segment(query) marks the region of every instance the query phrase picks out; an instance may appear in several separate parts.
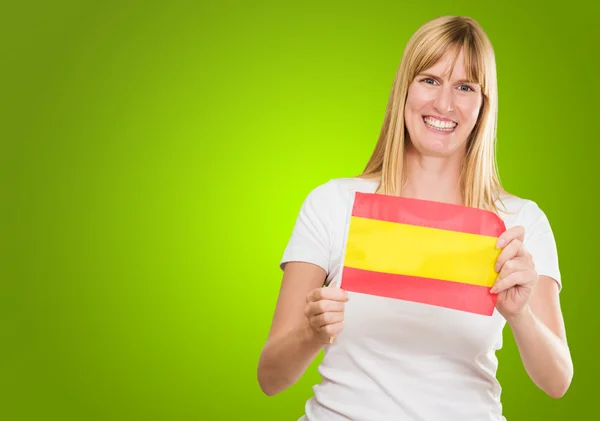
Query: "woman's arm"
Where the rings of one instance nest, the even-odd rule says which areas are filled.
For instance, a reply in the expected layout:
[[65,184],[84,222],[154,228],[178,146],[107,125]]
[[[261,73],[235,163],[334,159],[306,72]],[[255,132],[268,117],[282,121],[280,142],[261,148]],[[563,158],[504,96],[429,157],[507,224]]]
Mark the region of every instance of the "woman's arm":
[[[269,396],[277,394],[291,386],[298,380],[322,349],[327,343],[323,336],[318,333],[319,328],[312,329],[306,314],[307,305],[316,308],[324,305],[330,308],[321,311],[315,310],[315,318],[322,317],[332,309],[338,312],[343,303],[331,301],[338,299],[343,300],[345,293],[337,288],[322,288],[326,275],[325,270],[314,264],[299,262],[291,262],[286,264],[280,291],[269,336],[259,358],[258,371],[258,381],[263,392]],[[323,327],[323,333],[333,333],[339,331],[335,318],[333,314],[333,319],[315,324]],[[310,298],[312,303],[308,303],[310,291],[314,291]],[[325,301],[320,299],[322,294],[327,296]]]
[[541,389],[550,396],[554,398],[561,398],[569,388],[573,375],[573,365],[566,337],[564,322],[560,306],[558,291],[558,285],[555,280],[546,276],[539,276],[539,279],[533,291],[528,303],[519,314],[510,317],[507,322],[511,328],[525,368],[532,381]]

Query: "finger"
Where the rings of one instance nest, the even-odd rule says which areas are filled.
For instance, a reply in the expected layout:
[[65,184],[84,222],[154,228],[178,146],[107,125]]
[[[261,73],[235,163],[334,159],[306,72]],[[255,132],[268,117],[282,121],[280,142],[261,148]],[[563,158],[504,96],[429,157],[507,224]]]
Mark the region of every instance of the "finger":
[[497,244],[497,248],[502,248],[514,240],[519,240],[524,243],[525,230],[523,226],[515,226],[505,231],[498,239]]
[[519,280],[522,276],[522,272],[515,272],[502,279],[497,279],[493,286],[490,290],[490,293],[498,294],[518,284]]
[[494,285],[490,290],[490,293],[497,294],[509,289],[517,285],[525,286],[531,284],[535,282],[535,277],[534,272],[530,270],[524,271],[517,271],[512,273],[506,277],[502,279],[497,279]]
[[332,338],[339,334],[342,330],[344,325],[342,321],[337,323],[327,325],[322,329],[325,334],[330,337],[330,344],[332,341],[331,337]]
[[312,291],[309,295],[307,300],[310,302],[319,301],[324,299],[343,302],[348,301],[348,293],[340,288],[334,287],[326,287],[324,288],[318,288]]
[[516,239],[510,242],[502,251],[499,255],[496,261],[495,268],[496,271],[499,272],[507,261],[512,259],[518,256],[523,244],[520,240]]
[[308,311],[309,315],[313,316],[327,312],[343,312],[345,307],[345,303],[337,301],[329,300],[319,300],[321,301],[312,302],[308,303]]
[[328,312],[326,313],[322,313],[311,318],[311,323],[313,327],[317,328],[321,328],[327,325],[334,324],[344,321],[344,312]]
[[517,257],[507,261],[504,263],[498,276],[498,279],[502,279],[513,273],[517,271],[525,271],[531,268],[526,258],[522,257],[521,258]]
[[334,301],[345,302],[349,300],[348,294],[346,291],[338,287],[328,287],[322,289],[321,294],[322,299],[332,300]]

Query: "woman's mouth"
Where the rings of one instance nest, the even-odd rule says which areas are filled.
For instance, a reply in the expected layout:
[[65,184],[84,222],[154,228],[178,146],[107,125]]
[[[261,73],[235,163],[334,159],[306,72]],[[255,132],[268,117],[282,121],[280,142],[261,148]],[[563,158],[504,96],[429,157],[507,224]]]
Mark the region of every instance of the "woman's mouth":
[[440,120],[436,118],[429,116],[423,116],[423,120],[426,126],[436,131],[441,132],[452,132],[457,127],[458,123],[448,120]]

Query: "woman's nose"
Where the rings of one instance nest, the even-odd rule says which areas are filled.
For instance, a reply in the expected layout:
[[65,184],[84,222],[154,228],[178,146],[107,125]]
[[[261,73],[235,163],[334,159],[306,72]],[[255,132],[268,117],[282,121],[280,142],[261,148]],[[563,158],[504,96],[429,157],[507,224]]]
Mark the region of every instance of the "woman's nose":
[[444,86],[438,89],[437,95],[434,101],[434,105],[440,113],[446,113],[454,110],[454,103],[455,99],[453,90],[448,86]]

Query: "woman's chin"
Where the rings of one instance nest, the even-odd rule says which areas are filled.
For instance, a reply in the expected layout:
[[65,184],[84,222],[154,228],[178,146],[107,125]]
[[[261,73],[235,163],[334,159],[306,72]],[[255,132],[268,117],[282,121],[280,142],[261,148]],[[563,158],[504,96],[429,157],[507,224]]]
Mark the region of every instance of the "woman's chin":
[[455,143],[441,140],[432,140],[426,142],[418,143],[414,144],[414,149],[421,155],[426,156],[445,157],[449,157],[454,156],[460,149]]

